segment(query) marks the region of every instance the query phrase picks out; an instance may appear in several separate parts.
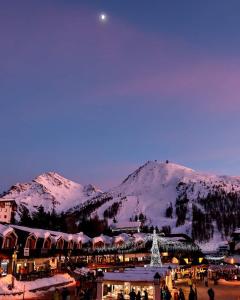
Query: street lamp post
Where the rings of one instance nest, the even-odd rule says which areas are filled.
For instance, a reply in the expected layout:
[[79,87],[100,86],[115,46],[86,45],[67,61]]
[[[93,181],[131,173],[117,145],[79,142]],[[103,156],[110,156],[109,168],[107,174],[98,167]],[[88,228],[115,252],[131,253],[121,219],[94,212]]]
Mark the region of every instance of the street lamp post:
[[14,251],[14,252],[12,256],[12,288],[14,288],[14,282],[16,274],[16,268],[17,252],[15,248]]
[[154,298],[152,299],[156,300],[160,299],[160,281],[161,277],[159,273],[157,272],[156,272],[153,279],[154,285]]
[[96,280],[97,284],[97,291],[96,300],[102,300],[103,298],[103,281],[104,275],[102,271],[97,271],[97,275],[95,276],[97,276]]

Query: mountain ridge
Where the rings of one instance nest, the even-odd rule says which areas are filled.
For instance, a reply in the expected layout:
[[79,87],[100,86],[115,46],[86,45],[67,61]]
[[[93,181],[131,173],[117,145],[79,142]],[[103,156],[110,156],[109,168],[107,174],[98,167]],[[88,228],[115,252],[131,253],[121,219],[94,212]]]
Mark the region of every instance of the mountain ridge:
[[58,212],[65,211],[70,208],[85,201],[90,197],[98,194],[103,193],[92,184],[82,185],[71,180],[65,178],[59,174],[51,171],[52,172],[46,172],[34,178],[32,181],[24,183],[17,183],[11,187],[8,191],[4,193],[3,198],[8,198],[10,197],[15,199],[18,205],[22,204],[28,207],[30,212],[40,205],[44,207],[45,211],[50,211],[54,208]]
[[141,219],[145,226],[156,226],[160,229],[166,228],[174,233],[185,233],[193,237],[195,241],[204,242],[212,240],[226,240],[234,229],[240,226],[240,176],[217,175],[201,172],[170,162],[148,161],[130,174],[117,186],[105,192],[100,191],[92,185],[84,186],[69,180],[54,172],[48,172],[38,176],[29,183],[15,185],[6,193],[5,197],[11,197],[28,207],[46,204],[44,208],[50,210],[56,206],[58,212],[63,211],[67,214],[75,216],[76,225],[80,217],[89,218],[97,216],[101,219],[106,219],[109,225],[114,222],[123,222],[137,219]]

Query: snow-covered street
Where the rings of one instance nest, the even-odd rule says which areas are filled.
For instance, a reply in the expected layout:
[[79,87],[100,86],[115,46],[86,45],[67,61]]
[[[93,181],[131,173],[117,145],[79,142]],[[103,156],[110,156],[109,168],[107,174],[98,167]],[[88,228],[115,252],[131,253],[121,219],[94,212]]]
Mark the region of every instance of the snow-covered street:
[[[219,281],[218,285],[209,284],[209,287],[205,287],[203,283],[197,283],[197,291],[198,299],[201,300],[209,300],[209,298],[207,292],[210,287],[214,289],[215,295],[215,299],[220,300],[240,300],[240,282],[238,281],[231,281],[219,280]],[[186,300],[187,299],[188,299],[189,292],[189,288],[186,283],[182,283],[178,284],[177,282],[177,288],[182,288],[184,292]]]

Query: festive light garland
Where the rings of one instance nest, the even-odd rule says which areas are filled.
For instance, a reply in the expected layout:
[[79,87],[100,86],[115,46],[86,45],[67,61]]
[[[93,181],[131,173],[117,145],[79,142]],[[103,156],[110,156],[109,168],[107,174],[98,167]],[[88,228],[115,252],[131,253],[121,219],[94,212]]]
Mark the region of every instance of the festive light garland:
[[[142,242],[140,245],[136,245],[136,242],[132,241],[128,241],[121,245],[110,245],[106,247],[98,247],[94,249],[90,247],[86,248],[86,252],[90,254],[94,254],[95,251],[99,254],[103,254],[111,252],[120,252],[129,253],[145,249],[146,242],[150,242],[154,240],[153,239],[154,234],[146,234],[144,238],[143,236]],[[197,245],[184,242],[180,241],[173,241],[170,239],[163,237],[158,236],[155,232],[155,238],[157,243],[160,244],[161,251],[185,251],[189,252],[189,251],[193,252],[198,251],[200,250],[198,246]]]

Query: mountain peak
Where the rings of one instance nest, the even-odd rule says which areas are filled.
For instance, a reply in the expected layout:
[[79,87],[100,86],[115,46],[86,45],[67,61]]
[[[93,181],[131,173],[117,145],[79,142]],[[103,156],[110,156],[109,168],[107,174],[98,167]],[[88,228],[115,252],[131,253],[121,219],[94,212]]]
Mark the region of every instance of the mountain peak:
[[195,172],[194,170],[181,165],[170,162],[167,160],[164,162],[160,162],[156,160],[152,161],[148,161],[128,176],[122,183],[123,184],[139,181],[145,181],[148,177],[148,179],[153,180],[160,177],[165,180],[169,177],[183,177],[190,174]]
[[96,189],[93,185],[90,184],[85,186],[65,178],[57,173],[52,171],[50,172],[46,172],[38,176],[30,182],[24,183],[19,183],[11,187],[7,193],[6,191],[5,198],[10,196],[15,199],[18,204],[22,204],[28,207],[30,211],[37,207],[41,205],[44,207],[45,211],[52,211],[53,203],[57,204],[56,209],[58,211],[64,211],[69,209],[82,203],[95,195],[96,195],[102,192]]
[[66,181],[69,182],[71,181],[65,178],[59,174],[53,171],[49,171],[51,172],[46,172],[42,174],[37,176],[33,181],[43,184],[47,182],[55,183],[56,184],[60,184],[66,182]]

